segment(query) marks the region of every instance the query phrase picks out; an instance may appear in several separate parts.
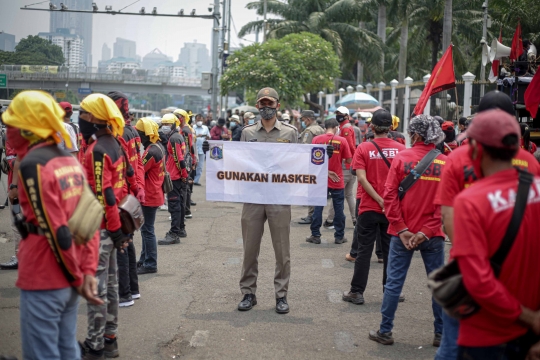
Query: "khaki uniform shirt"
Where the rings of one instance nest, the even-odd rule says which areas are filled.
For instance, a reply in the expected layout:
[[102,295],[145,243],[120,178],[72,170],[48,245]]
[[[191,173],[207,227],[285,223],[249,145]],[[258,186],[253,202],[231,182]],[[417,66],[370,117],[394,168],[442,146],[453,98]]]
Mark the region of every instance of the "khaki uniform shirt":
[[324,134],[324,130],[319,124],[315,122],[306,128],[300,135],[300,137],[299,142],[303,144],[311,144],[314,137],[319,135]]
[[262,142],[285,143],[298,143],[298,131],[294,126],[281,122],[276,119],[274,126],[270,132],[267,132],[265,128],[261,125],[261,120],[253,124],[245,126],[242,131],[240,141],[251,142]]

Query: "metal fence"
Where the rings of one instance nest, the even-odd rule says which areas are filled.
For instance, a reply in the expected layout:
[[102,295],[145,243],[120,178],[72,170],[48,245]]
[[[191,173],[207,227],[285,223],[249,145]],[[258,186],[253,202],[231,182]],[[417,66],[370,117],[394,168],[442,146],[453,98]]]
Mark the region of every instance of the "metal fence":
[[160,75],[152,75],[147,72],[144,73],[135,71],[132,73],[116,73],[96,72],[97,68],[79,68],[76,72],[66,67],[55,67],[54,72],[48,71],[47,69],[29,72],[22,69],[20,65],[0,65],[0,72],[6,73],[9,80],[52,81],[60,81],[79,80],[82,82],[107,82],[116,83],[120,82],[125,83],[156,84],[172,85],[194,87],[201,87],[201,78],[176,77]]

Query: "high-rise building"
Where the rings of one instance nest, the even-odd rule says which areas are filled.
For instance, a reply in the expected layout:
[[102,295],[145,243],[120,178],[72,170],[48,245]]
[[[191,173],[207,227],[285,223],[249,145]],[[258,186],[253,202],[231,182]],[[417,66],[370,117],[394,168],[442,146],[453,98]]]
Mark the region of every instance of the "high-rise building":
[[155,69],[158,65],[159,64],[170,61],[169,57],[165,54],[163,54],[160,50],[156,48],[149,53],[144,56],[142,62],[142,67],[145,69]]
[[57,32],[51,33],[42,32],[38,33],[38,36],[51,42],[52,44],[60,46],[62,49],[65,60],[65,65],[70,67],[70,69],[76,71],[79,69],[85,69],[84,53],[85,55],[84,46],[84,40],[77,34],[75,34],[73,28],[72,30],[59,28]]
[[0,50],[5,51],[11,51],[11,52],[15,51],[15,35],[5,33],[5,32],[1,31],[0,34]]
[[[80,36],[84,43],[82,62],[86,64],[89,68],[92,64],[92,14],[76,13],[57,11],[52,11],[50,14],[50,33],[56,33],[59,28],[71,29],[72,33]],[[60,10],[60,3],[62,3],[70,9],[75,10],[92,10],[92,0],[51,0],[50,2]]]
[[102,47],[102,54],[101,61],[106,61],[111,59],[111,50],[105,42]]
[[195,39],[193,43],[184,43],[184,47],[180,51],[178,62],[182,64],[186,67],[187,75],[189,77],[196,78],[201,77],[202,72],[211,70],[211,61],[208,50],[205,44],[197,43]]
[[113,45],[113,57],[117,58],[118,57],[131,58],[136,59],[136,42],[134,41],[121,38],[116,38],[116,42]]

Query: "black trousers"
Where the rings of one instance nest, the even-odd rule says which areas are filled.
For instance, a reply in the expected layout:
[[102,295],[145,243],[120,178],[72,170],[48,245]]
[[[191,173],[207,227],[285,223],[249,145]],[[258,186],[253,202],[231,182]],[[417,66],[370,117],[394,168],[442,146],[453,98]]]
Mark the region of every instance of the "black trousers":
[[185,205],[185,200],[187,196],[187,183],[186,183],[180,179],[172,181],[173,185],[173,190],[168,193],[168,210],[171,215],[171,225],[170,232],[177,234],[179,234],[180,230],[185,228],[184,220],[186,208]]
[[[356,215],[357,223],[354,229],[353,234],[353,238],[351,246],[350,255],[354,258],[356,258],[358,253],[358,242],[357,231],[359,211],[359,207],[361,200],[362,199],[356,199]],[[384,256],[382,254],[381,243],[381,239],[380,234],[377,230],[376,245],[375,252],[378,258],[380,259]]]
[[[189,184],[188,183],[186,190],[186,195],[184,203],[186,211],[186,214],[190,214],[192,212],[190,211],[191,205],[191,195],[193,191],[193,183]],[[196,174],[196,170],[192,170],[189,175],[190,179],[194,179],[194,178]]]
[[364,294],[368,279],[370,266],[370,262],[378,233],[380,234],[382,255],[384,265],[383,269],[383,286],[386,282],[386,274],[390,241],[391,236],[387,233],[388,229],[389,223],[385,215],[372,211],[368,211],[359,215],[357,223],[358,251],[355,262],[354,274],[351,283],[351,292]]
[[137,263],[135,247],[133,242],[129,242],[127,248],[123,249],[123,252],[117,251],[118,280],[119,292],[119,298],[125,298],[130,296],[133,294],[139,294],[139,288],[137,270]]

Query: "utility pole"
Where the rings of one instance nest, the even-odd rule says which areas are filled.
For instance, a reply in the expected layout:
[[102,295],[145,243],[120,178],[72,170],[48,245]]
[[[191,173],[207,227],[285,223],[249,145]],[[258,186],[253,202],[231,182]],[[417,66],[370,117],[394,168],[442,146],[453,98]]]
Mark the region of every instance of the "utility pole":
[[[222,23],[223,25],[221,29],[221,50],[219,58],[220,58],[220,68],[219,66],[220,71],[219,73],[221,78],[224,72],[224,68],[225,54],[227,53],[228,49],[225,39],[226,39],[226,33],[228,24],[227,23],[227,0],[223,0],[223,9],[222,11],[223,15],[223,19]],[[225,118],[223,105],[224,101],[224,94],[220,94],[220,116]]]
[[[481,45],[482,47],[484,42],[487,42],[487,32],[488,10],[488,0],[485,0],[482,5],[483,13],[484,11],[483,18],[483,27]],[[480,97],[484,97],[485,87],[484,83],[485,81],[485,64],[484,66],[482,62],[481,65],[481,71],[480,76],[481,84],[480,93]]]
[[219,63],[219,58],[218,54],[219,48],[219,28],[220,8],[219,0],[214,0],[213,15],[214,17],[212,37],[212,83],[211,104],[211,108],[214,118],[217,119],[219,115],[217,111],[218,99],[218,79],[219,71],[218,67]]
[[263,42],[266,42],[267,36],[267,0],[264,0],[264,10],[263,27]]

